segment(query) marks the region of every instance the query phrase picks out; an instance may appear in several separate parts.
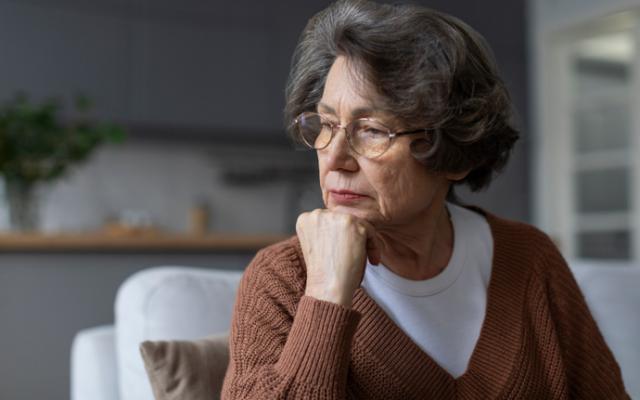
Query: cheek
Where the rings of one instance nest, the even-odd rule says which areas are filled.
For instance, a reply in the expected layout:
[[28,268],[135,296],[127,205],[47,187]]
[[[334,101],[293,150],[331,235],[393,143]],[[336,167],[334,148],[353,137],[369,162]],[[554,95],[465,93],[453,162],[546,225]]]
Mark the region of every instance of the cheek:
[[394,170],[390,170],[385,173],[383,179],[384,179],[385,199],[398,205],[400,205],[410,197],[411,191],[415,189],[416,184],[420,184],[416,180],[418,179],[407,171],[400,169],[396,169]]
[[369,176],[369,180],[376,193],[378,203],[380,208],[380,212],[384,215],[392,213],[394,208],[401,207],[410,184],[409,179],[403,171],[401,165],[387,165],[380,168],[376,168],[376,171]]
[[436,188],[436,180],[429,176],[422,165],[408,165],[404,163],[401,165],[397,165],[392,168],[385,168],[378,174],[375,187],[378,194],[378,202],[381,208],[382,214],[392,214],[398,211],[419,208]]
[[327,200],[325,198],[324,188],[325,186],[326,168],[324,167],[324,163],[320,154],[317,154],[318,175],[320,188],[322,192],[322,193],[323,200]]

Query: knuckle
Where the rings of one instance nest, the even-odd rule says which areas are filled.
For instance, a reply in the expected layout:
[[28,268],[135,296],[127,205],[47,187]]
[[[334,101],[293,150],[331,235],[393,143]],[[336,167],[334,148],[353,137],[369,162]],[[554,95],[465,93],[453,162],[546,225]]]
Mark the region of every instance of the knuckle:
[[341,227],[349,227],[351,224],[352,226],[352,218],[350,215],[346,214],[338,214],[337,217],[337,221]]
[[299,215],[296,220],[296,229],[298,230],[302,228],[305,224],[307,219],[308,219],[308,212],[307,214],[306,212]]

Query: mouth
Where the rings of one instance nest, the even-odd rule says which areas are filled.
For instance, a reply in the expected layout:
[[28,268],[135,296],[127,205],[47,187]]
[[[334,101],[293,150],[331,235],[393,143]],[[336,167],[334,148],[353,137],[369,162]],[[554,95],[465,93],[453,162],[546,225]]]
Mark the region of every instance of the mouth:
[[354,192],[347,190],[330,190],[329,193],[330,199],[335,203],[339,205],[351,205],[358,202],[363,200],[369,197],[369,196],[359,193]]

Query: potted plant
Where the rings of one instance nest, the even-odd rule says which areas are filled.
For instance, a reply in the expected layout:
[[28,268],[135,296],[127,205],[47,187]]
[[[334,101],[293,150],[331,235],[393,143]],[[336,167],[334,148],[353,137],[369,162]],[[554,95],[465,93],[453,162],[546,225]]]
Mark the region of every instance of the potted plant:
[[25,95],[19,94],[9,101],[0,106],[0,176],[4,178],[11,230],[20,231],[32,231],[38,229],[38,206],[34,191],[39,183],[56,180],[64,175],[72,165],[78,164],[87,159],[99,145],[105,142],[121,143],[125,137],[123,129],[114,124],[94,122],[87,116],[93,105],[87,97],[80,95],[74,99],[74,111],[68,119],[63,120],[60,114],[61,106],[59,100],[51,99],[37,104],[31,103]]

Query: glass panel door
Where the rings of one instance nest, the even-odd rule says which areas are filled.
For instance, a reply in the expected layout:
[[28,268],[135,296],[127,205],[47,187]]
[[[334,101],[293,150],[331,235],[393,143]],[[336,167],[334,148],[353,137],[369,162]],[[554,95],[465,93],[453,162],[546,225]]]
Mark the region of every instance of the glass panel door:
[[633,66],[635,44],[631,31],[595,35],[579,40],[572,46],[570,56],[572,127],[571,147],[573,164],[572,169],[573,199],[575,251],[576,256],[585,258],[630,259],[633,233],[629,222],[633,213],[631,145],[632,125],[631,102],[633,98]]

